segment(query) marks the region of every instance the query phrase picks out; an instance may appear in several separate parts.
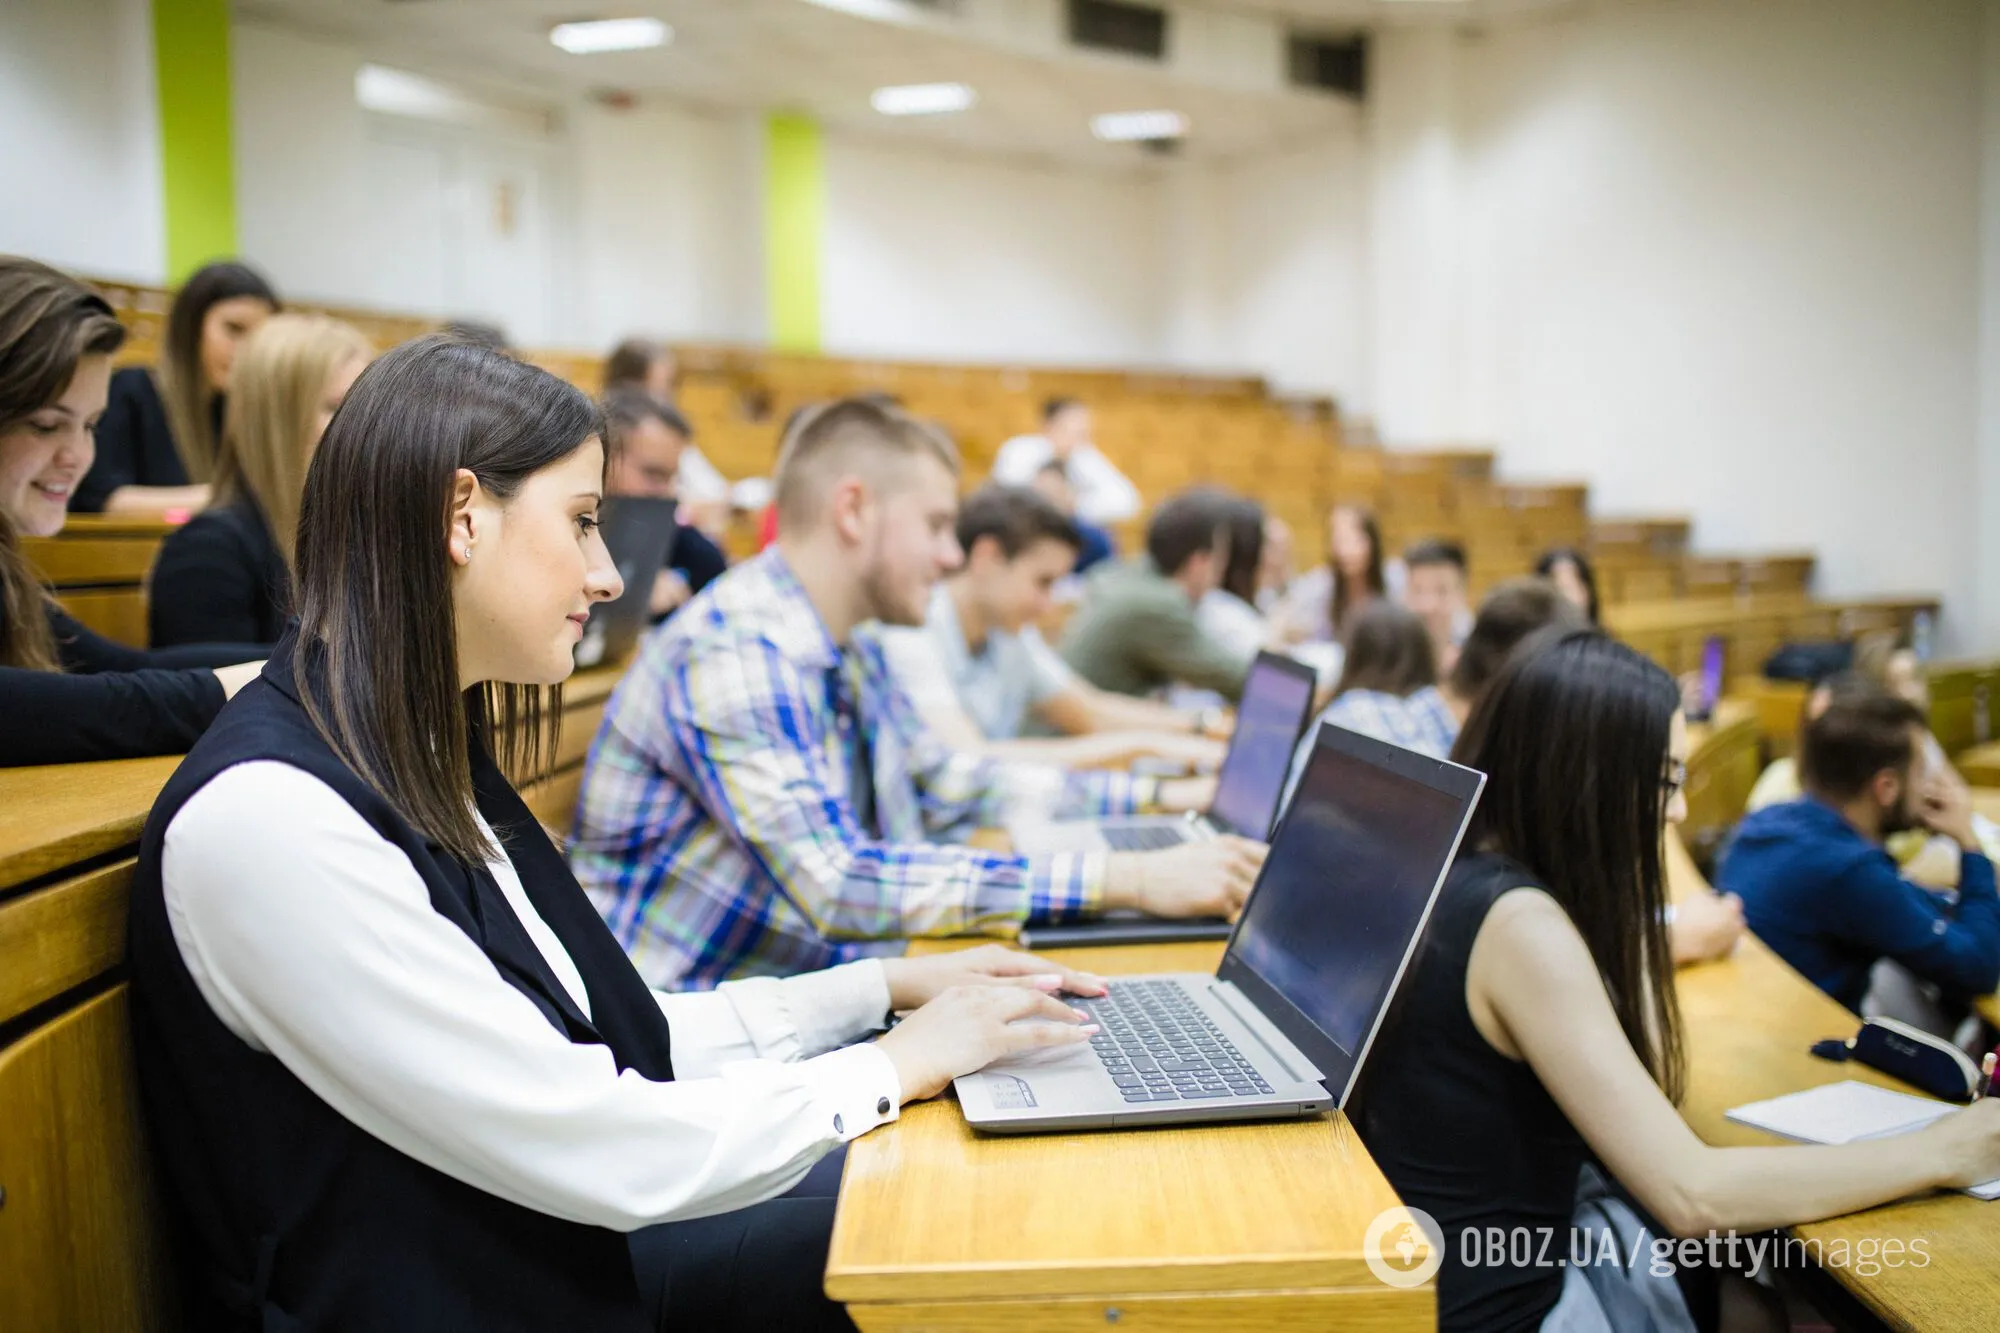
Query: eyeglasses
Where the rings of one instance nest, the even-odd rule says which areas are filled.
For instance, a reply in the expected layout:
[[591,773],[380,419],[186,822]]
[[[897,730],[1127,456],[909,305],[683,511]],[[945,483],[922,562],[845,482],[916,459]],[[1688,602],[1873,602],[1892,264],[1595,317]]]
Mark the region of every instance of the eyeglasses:
[[1685,789],[1688,779],[1688,767],[1684,761],[1675,759],[1668,761],[1660,780],[1664,800],[1670,801]]

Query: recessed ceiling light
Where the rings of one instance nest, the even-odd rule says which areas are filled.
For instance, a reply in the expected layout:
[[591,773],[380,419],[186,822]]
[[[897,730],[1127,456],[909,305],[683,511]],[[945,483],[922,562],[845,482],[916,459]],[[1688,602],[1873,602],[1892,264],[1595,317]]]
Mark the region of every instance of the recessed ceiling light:
[[937,114],[961,111],[970,108],[976,101],[975,91],[965,84],[952,82],[881,87],[875,90],[870,99],[874,109],[883,114],[892,116]]
[[551,43],[570,54],[591,54],[642,49],[661,46],[672,40],[673,30],[658,18],[639,17],[563,23],[555,26],[550,33]]
[[1091,124],[1092,133],[1099,139],[1110,142],[1173,139],[1183,137],[1189,129],[1189,119],[1181,113],[1169,110],[1151,110],[1102,114],[1093,118]]

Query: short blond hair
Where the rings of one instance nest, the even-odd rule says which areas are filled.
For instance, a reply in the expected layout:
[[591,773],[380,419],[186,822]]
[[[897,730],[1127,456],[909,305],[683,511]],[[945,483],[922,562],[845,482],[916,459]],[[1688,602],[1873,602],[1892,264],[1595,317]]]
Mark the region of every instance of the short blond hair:
[[942,430],[890,405],[865,397],[852,397],[804,408],[791,423],[782,442],[775,472],[775,502],[781,529],[801,530],[820,521],[831,486],[841,475],[861,472],[879,484],[894,474],[896,463],[918,456],[931,456],[957,478],[962,472],[957,447]]
[[261,511],[289,568],[293,564],[300,504],[307,467],[306,437],[329,375],[351,360],[373,358],[373,347],[356,328],[322,315],[281,314],[271,317],[246,340],[234,365],[221,444],[215,464],[216,502],[222,503],[248,496]]

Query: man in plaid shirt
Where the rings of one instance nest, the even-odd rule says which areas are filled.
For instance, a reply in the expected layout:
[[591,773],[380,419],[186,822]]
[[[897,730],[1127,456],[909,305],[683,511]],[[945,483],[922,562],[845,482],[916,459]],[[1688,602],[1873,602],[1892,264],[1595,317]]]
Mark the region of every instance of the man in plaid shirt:
[[1015,857],[937,841],[977,829],[1032,818],[1200,808],[1213,793],[1212,779],[1160,782],[1114,773],[1070,773],[949,752],[929,732],[886,664],[870,622],[921,624],[932,584],[959,561],[955,532],[957,456],[948,439],[891,408],[852,399],[817,409],[796,424],[778,464],[779,543],[714,583],[650,638],[612,698],[587,764],[571,858],[579,878],[648,981],[657,988],[706,988],[738,975],[788,975],[898,951],[912,935],[1010,934],[1026,921],[1067,920],[1118,907],[1176,916],[1232,914],[1246,896],[1264,849],[1235,838],[1150,853]]

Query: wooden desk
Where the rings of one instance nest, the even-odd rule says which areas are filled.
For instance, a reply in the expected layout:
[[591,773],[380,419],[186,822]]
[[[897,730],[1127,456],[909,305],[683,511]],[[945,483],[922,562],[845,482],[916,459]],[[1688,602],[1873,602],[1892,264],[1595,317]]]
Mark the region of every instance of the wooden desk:
[[180,760],[177,756],[100,763],[0,769],[0,890],[135,845],[144,820],[157,794]]
[[23,538],[21,549],[37,572],[53,588],[65,609],[86,627],[129,646],[145,648],[148,637],[146,584],[161,544],[175,527],[156,518],[139,519],[98,515],[70,515],[61,534],[48,538]]
[[[1858,1065],[1825,1062],[1808,1054],[1810,1045],[1821,1038],[1851,1036],[1860,1020],[1791,969],[1748,934],[1730,959],[1679,970],[1677,977],[1688,1050],[1689,1088],[1681,1111],[1702,1139],[1717,1145],[1767,1145],[1784,1141],[1725,1119],[1724,1112],[1735,1105],[1851,1078],[1910,1092],[1906,1085]],[[1794,1228],[1793,1235],[1817,1249],[1821,1267],[1891,1328],[1943,1331],[1992,1326],[2000,1302],[2000,1216],[1991,1205],[1957,1193],[1939,1193]],[[1858,1247],[1891,1240],[1922,1241],[1929,1261],[1923,1268],[1905,1266],[1864,1273]]]
[[[1303,1121],[1011,1137],[974,1135],[949,1099],[906,1107],[899,1121],[851,1144],[828,1263],[826,1289],[867,1333],[914,1333],[918,1330],[1251,1329],[1430,1329],[1435,1321],[1434,1289],[1390,1289],[1369,1273],[1361,1246],[1368,1223],[1397,1199],[1342,1115]],[[1214,971],[1222,945],[1201,944],[1053,951],[1050,956],[1106,974],[1152,971]],[[945,940],[914,943],[912,952],[936,952],[978,942]]]

